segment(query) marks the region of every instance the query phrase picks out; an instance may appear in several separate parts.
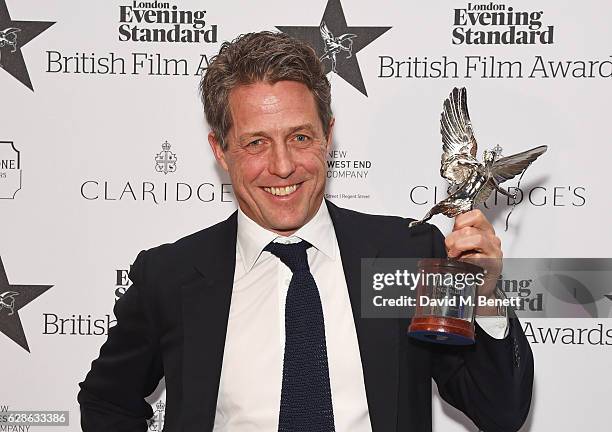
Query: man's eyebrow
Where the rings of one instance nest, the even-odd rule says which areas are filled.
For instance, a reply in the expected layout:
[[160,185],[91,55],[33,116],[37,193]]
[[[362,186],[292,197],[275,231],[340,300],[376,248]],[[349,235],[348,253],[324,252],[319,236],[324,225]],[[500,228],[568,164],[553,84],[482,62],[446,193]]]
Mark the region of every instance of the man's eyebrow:
[[307,123],[293,127],[290,129],[288,134],[291,134],[301,130],[306,130],[312,132],[314,132],[316,130],[314,126],[310,123]]
[[264,137],[269,138],[268,134],[266,132],[260,131],[254,131],[252,132],[248,132],[244,133],[238,137],[239,142],[249,139],[255,136],[260,136]]
[[[287,130],[287,135],[290,135],[296,132],[305,130],[314,133],[316,129],[313,124],[308,122],[303,124],[292,127]],[[269,138],[269,134],[263,131],[251,131],[253,132],[248,132],[241,134],[238,138],[239,142],[242,142],[255,136],[259,136]]]

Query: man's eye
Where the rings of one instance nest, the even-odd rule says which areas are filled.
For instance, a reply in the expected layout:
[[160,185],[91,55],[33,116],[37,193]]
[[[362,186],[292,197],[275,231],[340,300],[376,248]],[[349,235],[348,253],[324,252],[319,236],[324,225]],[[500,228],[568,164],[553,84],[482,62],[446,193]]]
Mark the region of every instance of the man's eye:
[[254,140],[248,143],[247,146],[257,146],[261,144],[262,140],[261,139],[258,139]]
[[296,135],[295,139],[299,142],[306,142],[308,139],[308,137],[300,134],[301,135]]

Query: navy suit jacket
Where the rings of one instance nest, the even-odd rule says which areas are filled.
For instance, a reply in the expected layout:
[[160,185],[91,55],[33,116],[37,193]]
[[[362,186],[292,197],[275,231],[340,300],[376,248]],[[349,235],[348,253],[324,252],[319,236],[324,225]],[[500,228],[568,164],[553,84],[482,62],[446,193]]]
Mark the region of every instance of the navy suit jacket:
[[[130,271],[133,284],[122,298],[117,301],[114,310],[117,320],[80,388],[81,425],[85,432],[126,432],[145,431],[153,410],[144,398],[153,392],[161,378],[165,375],[166,391],[165,431],[204,432],[213,428],[233,281],[236,247],[237,219],[235,211],[227,220],[169,244],[140,253]],[[360,268],[362,258],[440,257],[445,255],[444,238],[437,228],[427,224],[408,229],[409,219],[365,214],[341,208],[327,202],[337,236],[357,333],[370,418],[374,432],[428,432],[432,431],[431,406],[431,378],[435,380],[441,397],[466,414],[478,427],[487,432],[517,431],[526,419],[530,408],[533,378],[533,359],[531,350],[515,315],[510,319],[509,336],[500,340],[492,338],[476,324],[476,344],[465,347],[452,347],[418,342],[406,335],[409,319],[361,319]]]

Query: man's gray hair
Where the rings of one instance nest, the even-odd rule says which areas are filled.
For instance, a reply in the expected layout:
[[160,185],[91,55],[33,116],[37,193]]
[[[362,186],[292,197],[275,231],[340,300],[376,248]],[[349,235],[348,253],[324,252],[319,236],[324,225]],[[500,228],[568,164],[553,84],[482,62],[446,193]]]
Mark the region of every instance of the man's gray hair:
[[323,66],[312,47],[306,43],[282,33],[263,31],[262,32],[243,34],[232,41],[223,43],[218,54],[212,60],[200,82],[200,93],[207,121],[224,151],[227,149],[226,135],[233,124],[229,107],[229,95],[231,90],[237,86],[263,82],[273,84],[279,81],[287,80],[303,83],[310,89],[315,99],[319,116],[326,136],[328,135],[330,123],[333,115],[331,108],[331,88]]

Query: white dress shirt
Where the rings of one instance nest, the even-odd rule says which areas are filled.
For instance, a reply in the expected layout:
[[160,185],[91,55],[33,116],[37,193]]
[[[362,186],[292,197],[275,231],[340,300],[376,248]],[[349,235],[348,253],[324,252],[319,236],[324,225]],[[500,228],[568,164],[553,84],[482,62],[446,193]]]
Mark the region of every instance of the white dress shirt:
[[[307,250],[308,262],[319,291],[323,311],[334,417],[336,431],[371,432],[363,374],[355,326],[338,244],[332,222],[326,205],[322,204],[315,216],[292,236],[283,237],[263,228],[238,210],[235,274],[216,410],[214,432],[246,432],[277,431],[281,393],[285,335],[285,300],[292,274],[291,270],[276,257],[263,249],[272,241],[291,243],[305,240],[313,246]],[[484,323],[477,318],[485,330],[494,337],[503,337],[507,326],[505,321],[487,319]]]

